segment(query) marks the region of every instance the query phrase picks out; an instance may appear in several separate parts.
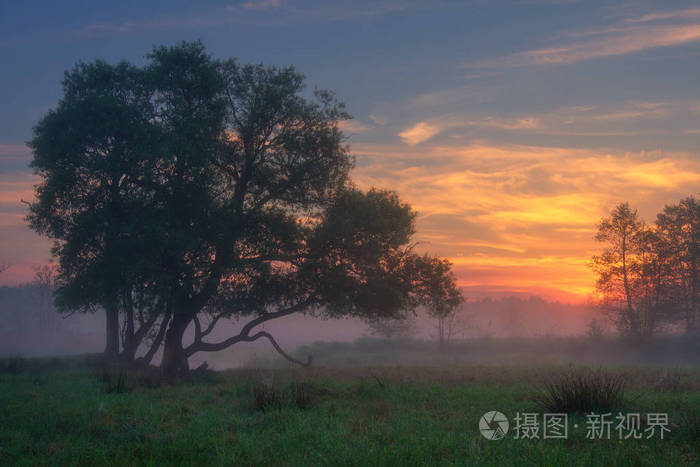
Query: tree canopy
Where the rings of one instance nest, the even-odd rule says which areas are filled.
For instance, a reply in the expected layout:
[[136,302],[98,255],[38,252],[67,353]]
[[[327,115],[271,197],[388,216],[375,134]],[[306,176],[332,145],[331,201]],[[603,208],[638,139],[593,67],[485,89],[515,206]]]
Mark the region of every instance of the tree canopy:
[[695,332],[700,301],[700,203],[692,195],[676,204],[667,205],[652,225],[647,225],[627,202],[616,206],[609,217],[602,219],[598,227],[597,240],[607,245],[601,254],[593,257],[591,265],[598,277],[597,288],[601,298],[601,303],[612,315],[621,333],[637,336],[650,336],[666,325],[683,323],[687,332]]
[[[264,322],[294,313],[371,318],[382,316],[398,318],[422,305],[441,311],[460,298],[448,262],[414,253],[410,241],[415,229],[415,212],[392,192],[378,189],[358,190],[348,177],[354,162],[338,123],[349,117],[343,104],[327,91],[305,92],[303,77],[293,69],[239,64],[235,59],[217,60],[207,54],[201,42],[154,48],[145,67],[99,62],[79,65],[65,75],[63,99],[35,127],[33,166],[41,178],[29,217],[31,227],[55,240],[54,254],[58,257],[57,302],[63,309],[89,309],[100,305],[108,314],[108,352],[114,352],[114,316],[123,315],[132,353],[146,334],[152,337],[156,346],[164,341],[162,368],[171,373],[188,369],[187,358],[197,352],[220,350],[238,342],[266,338],[281,351],[271,335],[254,329]],[[207,339],[220,319],[247,320],[238,334],[217,343]],[[192,325],[194,340],[184,342],[185,330]],[[140,335],[134,326],[134,314],[139,315]]]

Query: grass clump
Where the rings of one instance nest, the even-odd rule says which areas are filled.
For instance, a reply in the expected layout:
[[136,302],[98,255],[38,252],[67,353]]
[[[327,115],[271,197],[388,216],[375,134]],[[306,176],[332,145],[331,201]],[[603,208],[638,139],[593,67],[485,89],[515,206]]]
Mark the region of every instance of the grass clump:
[[535,398],[541,408],[551,413],[566,413],[609,412],[620,408],[623,402],[625,393],[625,385],[621,376],[600,370],[582,370],[572,370],[554,377],[546,383],[543,389]]
[[129,392],[131,388],[127,383],[127,376],[125,371],[112,371],[106,370],[101,374],[100,379],[104,386],[104,391],[107,393],[117,393],[117,394]]
[[265,411],[273,409],[293,408],[304,409],[310,408],[320,396],[327,392],[308,382],[292,382],[288,384],[280,387],[268,384],[257,384],[252,387],[252,401],[251,406],[253,411]]

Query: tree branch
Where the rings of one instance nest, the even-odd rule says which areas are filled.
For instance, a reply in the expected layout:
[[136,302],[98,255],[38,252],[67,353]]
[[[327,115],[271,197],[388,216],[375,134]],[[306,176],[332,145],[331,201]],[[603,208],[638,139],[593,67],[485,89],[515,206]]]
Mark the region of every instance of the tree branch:
[[[188,357],[199,351],[212,352],[222,350],[240,342],[251,342],[250,332],[257,326],[270,320],[279,318],[296,313],[310,306],[314,300],[313,296],[289,308],[269,313],[264,313],[245,324],[238,334],[218,343],[210,343],[197,340],[185,349],[185,353]],[[256,339],[263,336],[258,333]]]
[[150,364],[157,351],[161,345],[167,330],[168,325],[171,319],[171,315],[169,312],[163,319],[160,326],[159,330],[151,346],[147,353],[143,356],[143,360],[146,364]]
[[272,335],[264,331],[260,331],[254,335],[246,338],[246,342],[251,342],[263,337],[267,338],[276,350],[280,354],[286,359],[291,362],[299,365],[303,367],[307,367],[311,365],[312,361],[312,357],[310,354],[307,358],[307,362],[303,362],[292,357],[285,352],[279,345],[275,340]]
[[225,313],[220,313],[212,318],[212,319],[208,325],[207,328],[200,332],[200,337],[204,337],[211,333],[219,319],[223,317]]

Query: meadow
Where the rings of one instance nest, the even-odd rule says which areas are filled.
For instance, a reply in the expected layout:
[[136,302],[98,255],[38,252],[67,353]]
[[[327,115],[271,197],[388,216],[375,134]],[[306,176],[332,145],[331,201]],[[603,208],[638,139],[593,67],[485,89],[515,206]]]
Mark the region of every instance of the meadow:
[[[314,366],[307,368],[246,368],[222,371],[196,371],[186,380],[165,382],[154,368],[129,369],[103,366],[96,357],[85,356],[56,359],[4,359],[0,375],[0,464],[7,465],[427,465],[617,465],[622,466],[697,465],[700,461],[700,370],[697,365],[672,368],[655,365],[623,364],[589,365],[560,362],[498,362],[445,364],[448,360],[430,365]],[[658,432],[649,439],[619,439],[613,423],[610,439],[588,439],[584,413],[569,414],[567,439],[543,439],[541,429],[539,439],[515,439],[514,418],[517,413],[548,411],[542,400],[546,384],[565,374],[593,374],[597,371],[624,383],[624,394],[610,412],[641,413],[642,429],[646,428],[646,413],[668,413],[668,431],[662,440]],[[479,432],[479,420],[487,411],[498,410],[507,416],[512,427],[502,440],[488,440]],[[325,346],[327,357],[333,348],[344,350],[337,344]]]

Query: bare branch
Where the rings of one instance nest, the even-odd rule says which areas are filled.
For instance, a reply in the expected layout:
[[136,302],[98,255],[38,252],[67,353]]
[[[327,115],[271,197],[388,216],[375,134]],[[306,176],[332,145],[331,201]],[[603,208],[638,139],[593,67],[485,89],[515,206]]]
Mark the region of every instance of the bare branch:
[[[269,313],[264,313],[245,324],[238,334],[218,343],[210,343],[197,340],[185,349],[185,353],[188,357],[199,351],[212,352],[222,350],[240,342],[250,342],[250,332],[257,326],[265,322],[293,314],[309,307],[314,301],[314,297],[309,297],[308,299],[289,308]],[[258,332],[256,339],[263,336],[258,336]]]
[[163,319],[160,326],[159,330],[153,342],[151,347],[148,351],[143,357],[143,361],[147,364],[150,364],[155,354],[159,348],[163,340],[169,323],[171,318],[171,314],[167,314]]
[[210,334],[213,330],[215,326],[219,319],[220,319],[226,314],[222,312],[212,318],[212,319],[208,325],[207,328],[202,331],[201,331],[200,335],[202,338]]
[[264,337],[268,339],[275,349],[279,353],[286,359],[291,362],[299,365],[303,367],[307,367],[311,365],[312,361],[312,357],[310,354],[307,358],[307,362],[303,362],[292,357],[285,352],[278,344],[275,340],[272,335],[264,331],[261,331],[250,337],[249,337],[247,341],[253,341],[258,339]]

